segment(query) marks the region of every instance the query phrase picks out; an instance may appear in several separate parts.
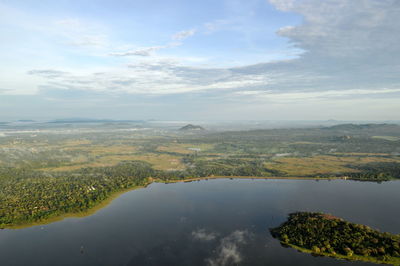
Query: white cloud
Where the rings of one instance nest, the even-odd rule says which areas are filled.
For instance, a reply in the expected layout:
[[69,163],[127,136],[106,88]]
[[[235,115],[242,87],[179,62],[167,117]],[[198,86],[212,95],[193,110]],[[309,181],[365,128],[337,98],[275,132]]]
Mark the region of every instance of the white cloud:
[[189,37],[194,35],[196,31],[196,29],[191,29],[189,30],[181,31],[173,35],[172,38],[174,40],[180,41],[185,39]]
[[[297,59],[232,68],[206,68],[192,67],[178,63],[156,62],[133,64],[130,72],[136,83],[124,89],[125,92],[157,94],[186,93],[208,90],[212,91],[231,90],[233,94],[249,97],[260,96],[259,99],[279,102],[312,99],[320,99],[380,95],[390,95],[397,92],[399,86],[398,73],[400,69],[400,47],[395,43],[400,43],[400,34],[394,34],[400,30],[400,25],[396,18],[400,13],[400,5],[392,0],[382,0],[379,4],[373,0],[363,0],[359,2],[340,0],[331,0],[322,3],[318,0],[270,0],[279,10],[295,12],[303,16],[305,20],[299,25],[289,25],[278,30],[278,34],[288,38],[292,44],[304,53]],[[135,50],[119,55],[149,55],[153,52],[168,47],[168,45]],[[203,25],[211,31],[228,22],[223,20]],[[182,31],[172,38],[182,39],[193,34],[193,31]]]
[[28,74],[31,75],[36,75],[41,76],[47,78],[57,78],[62,77],[68,74],[67,72],[63,71],[47,69],[43,69],[45,70],[32,70],[28,71]]
[[275,6],[280,10],[284,11],[288,11],[292,9],[293,9],[294,5],[296,1],[297,0],[269,0],[269,2]]
[[203,25],[206,30],[207,33],[211,33],[222,29],[224,27],[230,24],[232,24],[232,22],[231,20],[221,19],[220,20],[216,20],[214,21],[208,22]]
[[277,32],[284,37],[288,37],[293,44],[309,52],[309,56],[317,56],[325,59],[330,57],[341,58],[349,58],[360,59],[369,56],[386,57],[384,58],[393,62],[400,57],[394,54],[395,59],[386,58],[387,55],[400,50],[399,46],[395,44],[400,42],[399,30],[400,22],[397,18],[400,12],[400,3],[395,0],[362,0],[358,1],[342,0],[331,0],[327,1],[313,0],[271,0],[269,1],[281,10],[294,12],[303,16],[304,21],[300,25],[283,28]]
[[[196,30],[188,30],[177,33],[158,46],[138,47],[133,44],[119,43],[110,37],[111,30],[101,24],[79,18],[69,18],[57,20],[33,18],[29,14],[1,7],[5,16],[0,17],[0,22],[7,23],[22,31],[17,33],[21,36],[33,36],[31,40],[37,41],[35,48],[26,53],[25,45],[12,55],[14,60],[2,60],[9,63],[0,69],[2,94],[34,94],[47,89],[70,91],[83,90],[110,95],[122,95],[129,94],[140,97],[144,95],[155,96],[160,95],[177,97],[190,95],[197,100],[201,97],[207,100],[213,97],[221,102],[238,101],[235,103],[293,103],[322,101],[333,106],[339,106],[338,102],[347,99],[364,99],[385,98],[392,103],[399,100],[400,74],[400,4],[399,0],[326,0],[270,0],[280,11],[296,13],[304,19],[296,25],[288,25],[277,30],[277,34],[287,39],[290,44],[303,52],[295,59],[256,64],[239,67],[234,66],[217,68],[209,65],[216,58],[187,58],[168,55],[166,50],[183,44],[184,39],[195,34]],[[219,30],[228,24],[236,27],[243,23],[241,19],[232,21],[216,20],[199,27],[198,31],[205,33]],[[32,55],[36,60],[24,60]],[[92,62],[88,56],[97,56]],[[23,61],[25,66],[16,65]],[[11,59],[4,53],[4,59]],[[128,58],[117,57],[132,56]]]
[[[180,63],[175,60],[163,59],[152,59],[130,64],[128,68],[121,67],[103,71],[101,75],[96,75],[96,73],[83,73],[79,71],[68,71],[45,69],[47,70],[32,70],[27,73],[45,78],[46,83],[41,86],[69,89],[82,89],[115,93],[120,93],[152,95],[174,94],[207,91],[216,91],[257,88],[269,83],[268,76],[264,75],[241,73],[236,73],[235,69],[191,67]],[[53,81],[56,77],[57,82]]]
[[115,56],[150,56],[155,52],[161,49],[169,47],[167,46],[152,46],[154,47],[149,47],[141,48],[134,50],[123,52],[116,52],[110,53],[110,55]]
[[393,97],[400,85],[400,80],[398,74],[400,70],[400,44],[400,20],[396,19],[400,16],[400,2],[393,0],[362,0],[358,1],[342,0],[331,0],[327,1],[313,0],[270,0],[279,10],[297,13],[303,17],[303,21],[297,25],[289,25],[278,30],[278,34],[287,38],[292,45],[303,52],[297,59],[241,67],[234,71],[259,76],[269,76],[264,88],[255,90],[251,89],[241,90],[241,95],[266,95],[268,99],[280,99],[289,98],[298,100],[354,97],[373,97],[378,94],[383,97]]
[[114,56],[145,56],[145,57],[154,55],[155,53],[156,52],[160,50],[165,49],[176,47],[182,45],[182,41],[187,38],[195,34],[196,30],[195,29],[191,29],[191,30],[182,31],[175,34],[170,38],[174,41],[168,43],[168,44],[164,45],[145,47],[140,48],[121,52],[113,52],[109,53],[109,55]]
[[359,89],[339,90],[317,91],[287,92],[265,91],[261,90],[255,91],[248,90],[235,92],[237,95],[254,96],[259,101],[269,101],[277,103],[290,103],[304,101],[308,101],[316,100],[314,101],[341,99],[355,98],[359,98],[365,96],[373,97],[386,94],[390,96],[394,94],[400,93],[400,89],[394,89],[380,88],[378,89]]

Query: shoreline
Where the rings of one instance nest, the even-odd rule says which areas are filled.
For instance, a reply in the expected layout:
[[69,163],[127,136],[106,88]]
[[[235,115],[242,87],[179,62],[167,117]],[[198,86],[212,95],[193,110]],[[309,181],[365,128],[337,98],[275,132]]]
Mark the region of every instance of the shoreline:
[[387,264],[400,266],[399,246],[400,235],[390,233],[381,231],[362,224],[353,223],[328,213],[299,211],[288,214],[287,220],[276,228],[270,228],[270,232],[273,238],[277,239],[283,247],[289,247],[302,253],[306,253],[316,257],[330,257],[340,260],[357,261],[361,261],[378,264]]
[[190,178],[187,179],[171,180],[156,182],[161,183],[171,183],[190,182],[203,180],[216,179],[251,179],[278,180],[286,180],[284,179],[291,180],[350,180],[349,178],[341,177],[332,177],[328,178],[318,177],[266,177],[246,176],[209,176],[211,177]]
[[47,219],[34,222],[20,224],[16,224],[8,225],[0,229],[7,229],[11,230],[22,229],[30,227],[45,225],[55,222],[61,221],[68,218],[81,218],[89,216],[94,214],[98,211],[108,206],[113,200],[117,198],[121,195],[127,192],[139,189],[145,188],[153,183],[162,183],[166,184],[179,183],[186,183],[204,180],[229,179],[253,179],[276,180],[317,180],[315,181],[324,180],[352,180],[345,177],[332,177],[328,178],[316,177],[273,177],[239,176],[209,176],[211,177],[189,178],[185,179],[169,180],[154,179],[150,177],[148,183],[142,186],[136,186],[113,192],[105,199],[97,204],[93,207],[88,209],[81,212],[77,212],[67,213],[49,218]]
[[107,198],[97,204],[93,207],[83,211],[79,212],[73,212],[51,217],[47,219],[29,223],[17,224],[10,225],[0,229],[5,229],[14,230],[27,228],[37,226],[47,225],[52,223],[61,221],[65,219],[72,218],[81,218],[89,216],[94,214],[98,211],[106,207],[114,200],[123,194],[137,189],[146,188],[150,183],[143,186],[137,186],[125,189],[111,193]]
[[378,258],[367,256],[363,256],[357,255],[347,256],[340,254],[335,254],[335,255],[328,253],[324,252],[318,253],[314,253],[312,250],[300,247],[289,243],[283,245],[286,245],[290,247],[299,252],[311,254],[317,256],[324,257],[328,257],[340,260],[356,261],[367,262],[377,264],[382,264],[399,266],[400,264],[400,258],[397,258],[391,257],[390,260],[385,261],[383,260],[379,260]]

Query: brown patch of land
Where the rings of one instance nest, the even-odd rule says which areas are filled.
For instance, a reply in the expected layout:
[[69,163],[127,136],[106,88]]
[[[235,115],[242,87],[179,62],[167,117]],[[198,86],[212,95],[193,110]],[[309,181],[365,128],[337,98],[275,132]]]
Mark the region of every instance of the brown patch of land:
[[367,157],[361,156],[342,156],[340,157],[336,156],[320,155],[322,156],[304,157],[287,157],[274,159],[272,162],[265,163],[265,166],[270,169],[286,173],[286,174],[296,176],[308,176],[322,174],[353,172],[358,172],[358,170],[348,167],[348,165],[353,164],[360,165],[375,162],[398,162],[400,159],[371,156]]

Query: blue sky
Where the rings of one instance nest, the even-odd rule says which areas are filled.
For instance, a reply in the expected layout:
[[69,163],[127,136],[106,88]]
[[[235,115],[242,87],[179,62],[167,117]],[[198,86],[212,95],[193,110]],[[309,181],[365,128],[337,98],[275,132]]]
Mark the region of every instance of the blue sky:
[[148,1],[10,1],[0,0],[0,119],[47,119],[69,117],[83,117],[125,119],[214,120],[254,119],[258,120],[301,119],[397,120],[400,108],[400,2],[396,0],[304,0]]

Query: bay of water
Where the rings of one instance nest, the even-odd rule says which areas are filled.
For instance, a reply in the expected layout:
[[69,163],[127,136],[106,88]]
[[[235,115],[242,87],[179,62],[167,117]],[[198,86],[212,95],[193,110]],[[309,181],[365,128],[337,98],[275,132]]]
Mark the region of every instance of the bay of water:
[[275,180],[219,179],[185,183],[166,184],[154,183],[146,188],[127,192],[116,199],[109,205],[90,216],[82,218],[70,218],[47,225],[11,230],[0,230],[0,266],[32,266],[83,265],[96,266],[195,265],[373,265],[368,263],[343,261],[321,257],[316,257],[283,247],[269,234],[269,228],[277,227],[286,220],[289,213],[297,211],[316,211],[330,213],[352,222],[364,224],[388,232],[400,234],[400,182],[393,181],[380,184],[340,180],[325,181],[303,180]]

